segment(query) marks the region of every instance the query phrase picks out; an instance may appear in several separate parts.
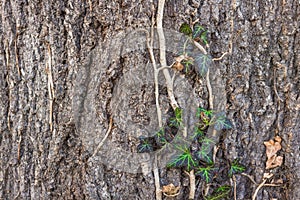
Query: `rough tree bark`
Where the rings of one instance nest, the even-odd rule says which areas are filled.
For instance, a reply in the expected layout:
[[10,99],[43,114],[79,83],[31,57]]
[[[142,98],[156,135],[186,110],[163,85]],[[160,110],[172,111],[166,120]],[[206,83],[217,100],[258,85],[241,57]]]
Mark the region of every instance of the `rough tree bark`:
[[[0,121],[0,199],[155,199],[155,190],[153,174],[148,174],[124,172],[109,168],[98,159],[90,157],[109,127],[109,117],[113,118],[114,123],[112,132],[106,141],[114,141],[130,152],[130,144],[135,142],[124,129],[115,123],[123,117],[117,117],[118,111],[112,109],[111,102],[116,92],[116,86],[131,67],[146,65],[150,59],[146,51],[142,56],[125,55],[103,65],[96,77],[85,69],[86,63],[95,58],[89,53],[96,48],[109,48],[105,42],[110,41],[122,31],[128,31],[151,26],[152,3],[157,10],[157,1],[114,0],[64,1],[60,0],[50,1],[19,1],[1,0],[0,46]],[[246,173],[252,176],[257,183],[261,182],[264,172],[270,172],[283,181],[282,187],[264,187],[259,190],[256,199],[300,199],[300,135],[300,57],[299,17],[300,13],[299,0],[269,1],[262,0],[246,1],[228,1],[182,0],[166,2],[165,8],[164,27],[171,30],[178,30],[183,21],[189,23],[197,20],[209,30],[210,54],[214,57],[219,57],[225,52],[230,51],[223,59],[215,63],[225,84],[226,92],[226,113],[234,125],[234,129],[226,132],[222,139],[220,153],[216,155],[230,160],[237,158],[247,167]],[[272,138],[278,134],[283,140],[281,153],[284,157],[284,166],[271,170],[265,171],[265,147],[262,143]],[[189,192],[188,176],[179,170],[168,170],[163,167],[160,171],[161,185],[173,183],[181,186],[181,193],[174,199],[187,199]],[[86,112],[84,106],[80,107],[80,99],[91,96],[98,97],[90,100],[95,106],[96,119],[88,119],[97,121],[98,136],[89,132],[87,121],[82,121],[80,113]],[[247,177],[236,175],[237,199],[250,199],[257,187]],[[193,86],[203,105],[207,105],[207,92],[201,82],[195,82]],[[142,109],[144,113],[137,121],[144,120],[152,126],[148,113],[157,111],[147,109],[152,107],[144,102]],[[196,198],[202,199],[203,185],[199,180],[196,187]],[[153,89],[145,87],[141,91],[151,96]],[[165,92],[160,90],[163,103],[168,101]],[[137,105],[141,105],[144,100],[139,100]],[[86,127],[85,132],[79,127]],[[100,80],[96,83],[92,78]]]

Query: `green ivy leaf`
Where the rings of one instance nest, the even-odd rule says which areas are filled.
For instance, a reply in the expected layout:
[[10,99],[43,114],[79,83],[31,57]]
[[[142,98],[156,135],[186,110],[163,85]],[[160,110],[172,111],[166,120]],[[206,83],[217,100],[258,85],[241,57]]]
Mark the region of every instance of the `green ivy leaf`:
[[181,126],[182,126],[182,112],[183,110],[177,107],[175,110],[175,117],[171,118],[170,121],[170,126],[173,126],[177,128]]
[[183,23],[180,27],[179,32],[180,32],[188,36],[190,36],[192,34],[192,30],[190,26],[186,23]]
[[205,32],[204,26],[203,28],[201,25],[197,24],[195,24],[192,36],[193,40],[194,39],[201,36],[202,33]]
[[214,124],[214,128],[219,131],[220,130],[227,130],[232,128],[233,126],[229,119],[228,119],[225,117],[225,113],[223,112],[219,112],[221,113],[218,113],[215,117],[213,124]]
[[192,136],[192,140],[199,140],[199,139],[204,137],[204,133],[202,129],[198,127],[195,127],[194,135]]
[[212,139],[206,137],[202,137],[199,141],[201,143],[201,147],[200,150],[196,151],[195,156],[198,160],[200,160],[204,161],[208,164],[212,164],[213,163],[212,158],[212,153],[210,148],[211,146],[214,142]]
[[205,31],[201,33],[200,38],[205,45],[209,44],[208,43],[207,38],[207,31]]
[[246,167],[244,165],[240,164],[238,159],[235,159],[231,164],[230,168],[228,173],[229,177],[232,177],[233,174],[241,173],[245,171],[246,169]]
[[140,153],[148,153],[153,151],[153,146],[150,141],[149,138],[141,137],[139,138],[140,142],[140,143],[137,147],[137,152]]
[[203,116],[204,115],[209,118],[211,118],[213,115],[213,111],[211,110],[207,110],[201,107],[200,107],[198,108],[197,109],[196,116],[199,117]]
[[214,172],[216,169],[212,166],[214,165],[209,165],[211,166],[201,167],[196,168],[195,176],[196,175],[200,175],[206,182],[207,183],[211,182],[213,178]]
[[196,57],[195,62],[195,69],[198,74],[203,77],[205,76],[208,70],[208,67],[211,65],[212,61],[211,57],[209,55],[201,54],[200,54]]
[[195,160],[193,158],[189,148],[187,147],[178,147],[178,148],[182,153],[173,157],[173,158],[167,165],[167,167],[187,167],[185,168],[189,171],[193,168],[197,166],[197,164]]

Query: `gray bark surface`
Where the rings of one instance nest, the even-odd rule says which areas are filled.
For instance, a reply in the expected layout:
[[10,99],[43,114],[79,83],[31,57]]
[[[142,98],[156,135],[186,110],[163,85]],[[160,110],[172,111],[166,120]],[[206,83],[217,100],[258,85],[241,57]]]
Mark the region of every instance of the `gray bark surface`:
[[[0,176],[0,199],[155,199],[155,190],[153,174],[139,166],[135,166],[138,173],[123,172],[108,165],[115,159],[104,158],[102,152],[110,152],[110,145],[114,145],[128,152],[133,151],[138,140],[130,133],[135,127],[139,127],[140,135],[155,132],[157,127],[154,96],[153,79],[149,79],[153,70],[146,70],[146,66],[151,67],[148,51],[134,52],[116,56],[113,49],[119,34],[151,26],[151,1],[120,0],[116,1],[93,0],[89,1],[15,1],[3,0],[0,4],[1,9],[0,36]],[[224,83],[226,102],[218,107],[226,107],[226,115],[233,123],[235,129],[226,131],[221,137],[219,157],[225,160],[239,159],[247,168],[246,173],[252,176],[257,183],[261,182],[264,173],[269,172],[274,174],[275,179],[283,179],[282,187],[263,187],[259,191],[256,199],[261,200],[274,198],[292,200],[300,199],[300,94],[300,39],[299,35],[300,19],[300,10],[299,1],[294,0],[280,1],[224,1],[184,0],[166,2],[164,21],[164,28],[177,31],[182,23],[197,20],[208,29],[210,46],[209,53],[214,57],[218,57],[229,50],[231,54],[226,55],[223,59],[214,63],[215,70],[210,72],[212,79]],[[194,114],[193,105],[208,106],[205,81],[190,76],[187,80],[179,75],[175,82],[176,97],[181,105],[190,105],[188,112]],[[187,199],[189,191],[189,177],[180,169],[167,169],[162,167],[160,171],[161,185],[172,183],[181,186],[181,192],[175,199]],[[278,134],[283,140],[280,153],[284,158],[283,166],[270,170],[265,170],[266,156],[264,142],[272,138]],[[257,187],[246,176],[236,175],[237,199],[250,199]],[[113,117],[113,128],[101,152],[92,157],[94,151],[109,127],[109,117]],[[169,105],[163,77],[160,77],[161,104],[166,116]],[[197,179],[196,192],[196,199],[202,199],[204,184],[202,180]],[[126,78],[133,79],[136,72],[135,86],[142,82],[139,88],[130,85]],[[131,111],[122,115],[122,109],[128,101]],[[192,124],[193,120],[186,116],[185,122]],[[153,162],[146,157],[138,157],[146,162]],[[124,99],[124,105],[118,107],[120,99]],[[172,54],[167,60],[172,63]],[[154,0],[155,10],[158,4]]]

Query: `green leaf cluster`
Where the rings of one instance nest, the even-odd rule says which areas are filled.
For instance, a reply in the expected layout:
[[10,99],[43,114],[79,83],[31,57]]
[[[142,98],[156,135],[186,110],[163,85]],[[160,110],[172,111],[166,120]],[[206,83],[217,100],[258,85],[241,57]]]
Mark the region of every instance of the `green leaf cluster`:
[[183,110],[177,107],[175,110],[175,117],[172,117],[170,120],[170,126],[173,126],[177,128],[181,127],[183,125],[182,116],[182,112]]
[[195,161],[189,148],[190,147],[184,147],[178,146],[177,149],[181,152],[180,154],[175,156],[171,161],[171,162],[168,163],[167,167],[184,167],[189,171],[198,165],[196,161]]
[[193,30],[190,25],[186,23],[183,23],[180,27],[179,32],[180,32],[190,37],[194,40],[200,39],[206,46],[208,44],[207,37],[207,31],[204,27],[199,24],[195,24],[193,28]]
[[140,143],[137,147],[137,152],[140,153],[148,153],[153,151],[153,145],[150,141],[149,138],[142,137],[138,138],[140,139]]
[[232,178],[233,174],[241,173],[245,171],[246,169],[246,167],[244,165],[240,164],[238,159],[235,159],[231,164],[228,174],[230,178],[231,176]]
[[214,190],[211,195],[204,197],[205,200],[220,200],[228,197],[231,191],[231,186],[227,185],[222,185],[224,186],[221,186]]
[[233,126],[229,119],[225,117],[225,112],[221,112],[217,113],[215,111],[211,110],[207,110],[203,108],[198,108],[196,116],[199,117],[201,122],[202,128],[203,129],[207,128],[209,126],[213,125],[215,130],[219,130],[217,131],[223,130],[227,130],[232,128]]
[[208,44],[207,37],[207,30],[205,30],[205,28],[198,24],[195,24],[194,26],[194,30],[192,36],[193,39],[200,38],[202,42],[206,45]]
[[188,36],[190,36],[193,32],[189,24],[185,23],[183,23],[180,27],[179,31],[184,34]]

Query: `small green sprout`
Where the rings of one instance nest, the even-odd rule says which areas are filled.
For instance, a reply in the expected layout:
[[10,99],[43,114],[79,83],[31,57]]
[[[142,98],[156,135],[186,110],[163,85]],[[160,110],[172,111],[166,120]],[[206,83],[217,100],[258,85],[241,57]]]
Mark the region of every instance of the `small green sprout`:
[[203,32],[202,32],[200,36],[200,38],[205,45],[209,44],[208,43],[207,38],[207,30]]
[[186,147],[177,147],[182,153],[173,158],[171,162],[169,162],[167,166],[170,167],[187,167],[185,168],[189,171],[195,167],[197,166],[197,162],[193,159],[191,152],[189,148],[185,146]]
[[184,72],[188,73],[188,71],[193,64],[194,66],[194,60],[190,59],[186,59],[188,60],[183,60],[182,63],[185,67],[186,69],[186,71]]
[[238,159],[235,159],[231,164],[228,174],[230,178],[231,176],[232,178],[233,174],[241,173],[245,171],[246,169],[246,167],[241,164],[240,164]]
[[229,195],[231,191],[231,186],[227,185],[224,185],[219,187],[213,191],[212,195],[208,196],[203,199],[207,200],[218,200],[223,199],[229,196]]
[[205,28],[198,24],[195,24],[192,36],[192,38],[195,40],[199,39],[197,38],[201,39],[202,42],[206,45],[208,44],[207,37],[207,30],[205,30]]
[[200,119],[204,125],[204,128],[211,125],[214,125],[214,129],[219,131],[220,130],[227,130],[232,128],[233,126],[229,119],[227,118],[226,117],[224,112],[215,113],[215,111],[211,110],[207,110],[203,108],[199,107],[197,111],[196,116],[200,118]]
[[155,133],[154,137],[156,141],[156,143],[160,144],[158,145],[163,145],[167,143],[168,142],[166,138],[165,132],[163,128],[160,129],[160,130]]
[[170,121],[170,126],[175,126],[173,127],[180,128],[178,127],[182,126],[183,123],[182,118],[182,112],[183,110],[177,107],[175,110],[175,117],[171,118]]
[[153,146],[150,142],[148,138],[142,137],[138,138],[140,139],[140,143],[137,147],[137,152],[140,153],[152,152],[153,150]]
[[207,110],[203,108],[199,107],[197,110],[196,117],[199,117],[204,124],[208,126],[209,124],[210,126],[210,121],[213,115],[214,114],[212,110]]

